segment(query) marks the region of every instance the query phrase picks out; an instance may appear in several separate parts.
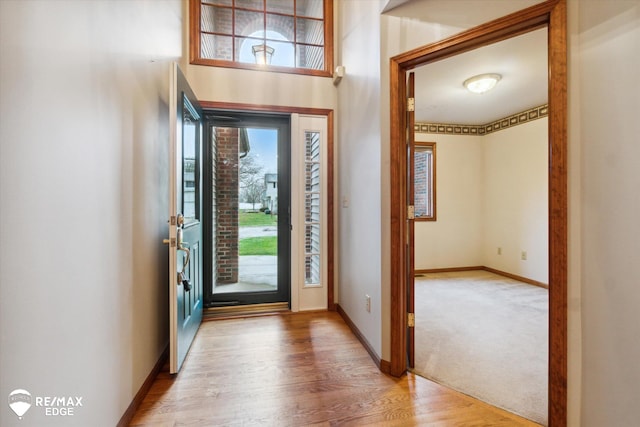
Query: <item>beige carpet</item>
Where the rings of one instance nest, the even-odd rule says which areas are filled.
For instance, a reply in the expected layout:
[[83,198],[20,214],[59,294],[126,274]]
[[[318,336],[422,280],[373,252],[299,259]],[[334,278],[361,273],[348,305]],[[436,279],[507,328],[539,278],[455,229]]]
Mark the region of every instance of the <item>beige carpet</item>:
[[484,271],[425,274],[415,280],[415,312],[416,316],[415,341],[415,373],[541,424],[547,425],[548,343],[548,290],[523,283]]

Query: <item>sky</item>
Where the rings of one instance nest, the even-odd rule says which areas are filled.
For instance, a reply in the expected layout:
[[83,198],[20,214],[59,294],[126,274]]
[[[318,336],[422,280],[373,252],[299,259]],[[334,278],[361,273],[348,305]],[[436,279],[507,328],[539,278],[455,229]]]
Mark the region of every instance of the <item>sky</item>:
[[258,163],[262,164],[265,173],[277,173],[277,129],[265,129],[247,128],[250,144],[250,154],[255,158]]

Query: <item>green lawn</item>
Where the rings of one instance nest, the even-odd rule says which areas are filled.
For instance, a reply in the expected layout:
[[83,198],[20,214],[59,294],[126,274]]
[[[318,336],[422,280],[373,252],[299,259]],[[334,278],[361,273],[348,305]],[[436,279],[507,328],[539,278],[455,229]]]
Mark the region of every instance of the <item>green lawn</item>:
[[239,212],[239,227],[248,226],[260,226],[277,225],[277,215],[269,215],[262,212],[254,213],[243,212]]
[[268,237],[252,237],[241,239],[239,241],[239,256],[256,255],[268,255],[277,256],[277,236],[270,236]]

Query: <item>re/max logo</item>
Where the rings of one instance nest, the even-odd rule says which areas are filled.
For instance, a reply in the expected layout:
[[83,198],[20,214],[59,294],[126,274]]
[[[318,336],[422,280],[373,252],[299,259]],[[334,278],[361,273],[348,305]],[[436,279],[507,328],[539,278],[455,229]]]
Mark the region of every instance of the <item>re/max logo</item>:
[[82,407],[83,405],[82,401],[83,397],[35,397],[35,406],[54,407]]

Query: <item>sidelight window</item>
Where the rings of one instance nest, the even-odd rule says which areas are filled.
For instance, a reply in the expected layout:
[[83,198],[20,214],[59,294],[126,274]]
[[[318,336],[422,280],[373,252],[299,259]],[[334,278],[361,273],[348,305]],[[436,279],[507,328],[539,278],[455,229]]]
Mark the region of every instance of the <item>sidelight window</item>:
[[305,134],[305,285],[321,285],[321,198],[322,194],[321,169],[321,156],[320,133],[307,131]]

